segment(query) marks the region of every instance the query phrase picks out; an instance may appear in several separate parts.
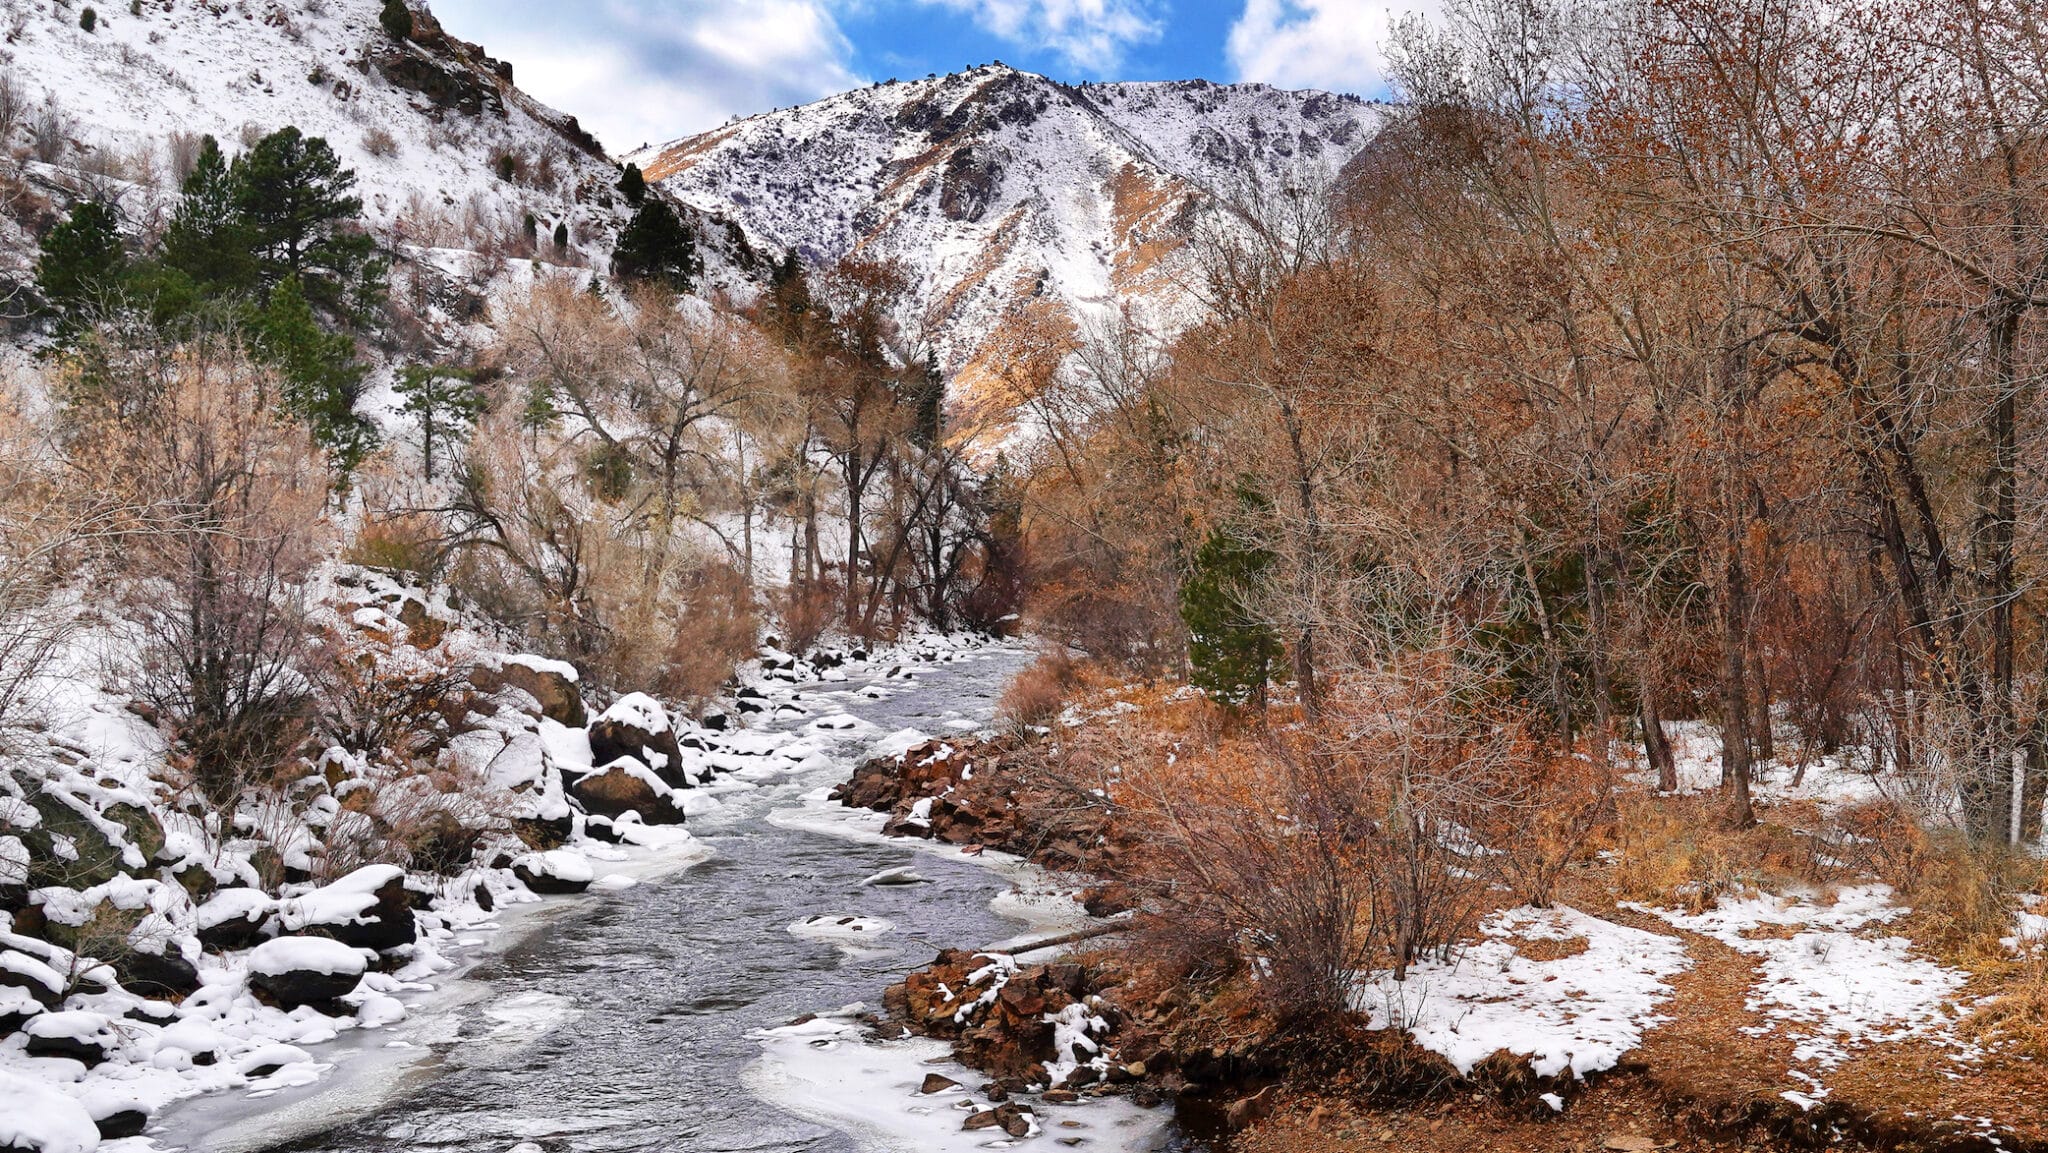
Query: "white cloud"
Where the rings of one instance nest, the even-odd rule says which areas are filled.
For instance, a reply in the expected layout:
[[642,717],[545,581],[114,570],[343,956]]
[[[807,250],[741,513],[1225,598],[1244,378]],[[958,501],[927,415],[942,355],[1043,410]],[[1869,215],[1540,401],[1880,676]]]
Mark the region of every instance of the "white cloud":
[[1239,80],[1264,82],[1287,88],[1315,88],[1377,96],[1386,95],[1384,46],[1390,41],[1394,19],[1410,12],[1434,12],[1435,0],[1394,0],[1390,3],[1373,0],[1246,0],[1244,11],[1228,33],[1227,56]]
[[849,67],[853,51],[824,0],[623,0],[570,4],[527,0],[435,0],[434,11],[453,35],[480,42],[495,56],[513,62],[518,83],[545,103],[574,114],[614,153],[711,129],[729,118],[820,98],[865,84]]
[[1054,52],[1070,65],[1090,72],[1104,73],[1119,66],[1128,47],[1159,40],[1165,27],[1156,12],[1159,0],[919,0],[971,15],[981,28],[1000,38],[1023,47]]

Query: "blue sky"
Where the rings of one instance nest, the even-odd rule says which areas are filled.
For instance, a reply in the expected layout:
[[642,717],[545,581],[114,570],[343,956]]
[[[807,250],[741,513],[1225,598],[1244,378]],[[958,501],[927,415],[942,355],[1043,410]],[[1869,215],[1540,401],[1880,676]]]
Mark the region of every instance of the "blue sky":
[[1385,95],[1381,52],[1395,14],[1433,7],[1435,0],[703,0],[434,0],[431,7],[451,31],[514,63],[520,84],[548,103],[575,114],[615,153],[703,131],[730,118],[805,102],[887,78],[909,79],[995,60],[1064,80],[1208,78]]

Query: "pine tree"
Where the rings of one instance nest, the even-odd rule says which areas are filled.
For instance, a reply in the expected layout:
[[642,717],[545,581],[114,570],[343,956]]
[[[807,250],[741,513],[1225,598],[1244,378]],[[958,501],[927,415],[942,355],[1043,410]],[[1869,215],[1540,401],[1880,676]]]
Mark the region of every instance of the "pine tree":
[[643,174],[636,164],[628,162],[625,166],[619,187],[629,204],[637,208],[644,204],[646,197],[646,186]]
[[415,18],[408,5],[402,0],[385,0],[380,15],[380,22],[384,30],[391,38],[402,42],[411,39],[415,30]]
[[416,417],[420,423],[425,477],[431,481],[434,475],[436,444],[449,442],[486,409],[486,397],[469,372],[451,367],[412,365],[402,371],[394,387],[404,399],[400,411]]
[[182,186],[183,196],[164,237],[161,259],[165,266],[185,276],[203,296],[224,296],[253,292],[259,280],[255,233],[239,206],[240,193],[237,175],[227,162],[216,140],[210,135],[202,139],[198,160]]
[[265,137],[234,164],[238,211],[251,230],[263,286],[273,288],[287,279],[296,279],[308,301],[331,312],[347,313],[360,310],[381,285],[381,267],[374,259],[374,241],[358,228],[362,199],[352,194],[357,179],[322,137],[306,137],[295,127],[286,127]]
[[913,422],[911,436],[913,443],[928,450],[937,444],[943,432],[943,410],[945,391],[945,382],[934,350],[928,350],[925,364],[921,375],[913,381]]
[[328,451],[337,471],[346,476],[375,445],[374,428],[354,410],[363,390],[365,367],[355,359],[355,341],[345,333],[327,333],[319,325],[297,279],[289,277],[270,291],[265,307],[253,318],[251,343],[257,357],[278,370],[283,379],[283,398],[288,408],[306,421],[317,441]]
[[692,237],[666,202],[657,198],[648,200],[621,233],[613,257],[614,274],[626,278],[658,281],[678,292],[688,292],[700,268]]
[[565,220],[556,224],[552,238],[557,251],[566,250],[569,245],[570,239],[569,229]]
[[88,33],[93,33],[96,29],[98,19],[96,11],[93,7],[87,6],[80,12],[79,23],[80,28]]
[[[1268,680],[1285,651],[1272,625],[1253,614],[1247,604],[1276,558],[1271,551],[1247,541],[1227,525],[1212,529],[1193,558],[1180,593],[1180,614],[1190,633],[1191,683],[1220,703],[1235,708],[1264,705]],[[1268,513],[1265,501],[1247,486],[1240,486],[1241,520],[1252,521]]]
[[42,241],[42,252],[36,264],[36,282],[49,308],[59,316],[60,329],[71,332],[80,322],[82,309],[116,291],[128,264],[119,231],[117,214],[112,207],[94,199],[77,203],[68,218],[53,228]]

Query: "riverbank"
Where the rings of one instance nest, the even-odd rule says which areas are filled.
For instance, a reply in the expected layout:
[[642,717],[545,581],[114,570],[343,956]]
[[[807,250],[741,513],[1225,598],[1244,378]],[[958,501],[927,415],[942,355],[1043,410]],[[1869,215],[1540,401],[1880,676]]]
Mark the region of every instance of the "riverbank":
[[[571,667],[493,648],[448,605],[369,573],[339,574],[329,595],[334,617],[374,651],[367,674],[428,678],[448,700],[425,715],[460,719],[435,738],[458,791],[440,793],[430,822],[407,831],[366,805],[427,781],[369,782],[362,767],[338,761],[290,789],[290,803],[225,837],[163,779],[164,751],[148,723],[95,681],[86,662],[54,683],[47,753],[28,750],[18,764],[47,764],[34,779],[9,777],[0,799],[8,835],[0,848],[0,1094],[17,1103],[0,1143],[35,1150],[256,1147],[331,1125],[441,1076],[452,1052],[507,1030],[527,1039],[541,1023],[494,1001],[487,971],[617,894],[704,863],[713,853],[691,830],[740,800],[806,774],[836,775],[873,731],[848,709],[914,690],[920,672],[944,667],[988,646],[979,641],[920,636],[885,650],[826,649],[802,658],[769,649],[728,699],[697,722],[630,695],[600,712],[586,705]],[[368,814],[385,837],[409,836],[414,869],[378,864],[335,870],[336,845],[388,851],[350,831]],[[9,888],[6,872],[26,860],[28,883]]]
[[[2002,1150],[2048,1148],[2048,1111],[2037,1092],[2041,1036],[2035,1011],[2047,966],[2039,889],[2011,898],[2018,912],[1963,939],[1941,889],[1884,870],[1879,855],[1901,850],[1904,831],[1873,825],[1874,783],[1842,758],[1760,774],[1760,826],[1731,831],[1716,819],[1706,734],[1688,726],[1678,732],[1682,790],[1660,796],[1628,772],[1613,784],[1613,813],[1562,860],[1549,908],[1525,907],[1503,885],[1486,890],[1447,956],[1358,977],[1351,1016],[1301,1031],[1260,1014],[1257,979],[1213,974],[1198,986],[1170,979],[1176,927],[1138,918],[1127,941],[1113,935],[1076,945],[1058,972],[972,953],[943,954],[893,994],[891,1020],[946,1043],[993,1084],[1020,1092],[1175,1096],[1192,1125],[1212,1127],[1243,1151],[1370,1149],[1805,1148],[1828,1143],[1875,1149]],[[1143,904],[1137,844],[1117,811],[1120,782],[1140,775],[1145,757],[1193,756],[1209,736],[1183,695],[1111,687],[1076,704],[1051,728],[978,742],[936,740],[863,765],[837,795],[889,834],[930,839],[966,852],[1009,847],[1068,874],[1098,912]],[[1923,873],[1960,866],[1925,844],[1910,858]],[[1077,1049],[1064,1017],[1100,1021]],[[2023,860],[2005,883],[2040,884]],[[1485,846],[1468,846],[1460,859],[1483,865]]]

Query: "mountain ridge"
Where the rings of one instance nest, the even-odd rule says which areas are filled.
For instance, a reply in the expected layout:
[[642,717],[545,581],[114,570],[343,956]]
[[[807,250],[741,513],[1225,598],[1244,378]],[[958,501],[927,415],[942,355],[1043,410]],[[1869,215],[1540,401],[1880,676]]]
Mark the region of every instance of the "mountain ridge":
[[1189,243],[1211,221],[1230,228],[1229,204],[1256,198],[1264,188],[1328,184],[1363,147],[1381,122],[1380,106],[1350,95],[1193,81],[1066,84],[997,63],[918,81],[881,83],[800,106],[751,116],[624,157],[684,204],[733,219],[755,248],[821,265],[849,255],[900,260],[908,267],[940,361],[954,376],[956,402],[981,411],[1002,411],[1016,398],[1003,395],[1003,350],[1054,311],[1053,324],[1083,327],[1126,308],[1153,330],[1168,335],[1196,318]]

